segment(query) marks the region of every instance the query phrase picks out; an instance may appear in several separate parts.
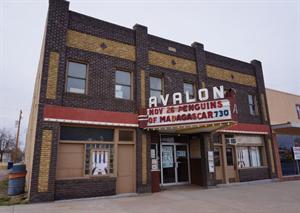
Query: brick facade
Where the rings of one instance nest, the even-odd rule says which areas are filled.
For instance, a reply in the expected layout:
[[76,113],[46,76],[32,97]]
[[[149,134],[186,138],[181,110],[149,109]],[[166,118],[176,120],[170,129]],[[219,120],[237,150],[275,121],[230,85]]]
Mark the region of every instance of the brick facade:
[[[136,25],[131,29],[123,27],[80,14],[69,10],[69,2],[62,0],[49,0],[49,6],[46,29],[45,48],[43,54],[43,60],[37,112],[37,121],[34,145],[31,176],[30,183],[30,201],[34,202],[58,199],[111,195],[116,193],[116,180],[112,178],[96,179],[56,180],[55,176],[57,152],[60,130],[60,123],[45,121],[43,115],[45,104],[68,107],[110,111],[139,113],[140,109],[148,107],[150,76],[163,77],[164,93],[170,94],[183,91],[183,82],[193,83],[198,89],[204,86],[209,87],[221,85],[228,89],[233,88],[237,91],[238,121],[244,123],[269,123],[268,118],[264,119],[262,115],[266,103],[259,100],[259,115],[253,116],[249,114],[247,95],[251,94],[265,97],[265,90],[261,65],[257,60],[250,63],[243,62],[205,51],[203,45],[195,42],[190,46],[171,41],[148,34],[147,26]],[[150,143],[156,133],[137,128],[136,133],[136,192],[151,192],[151,180]],[[65,92],[67,61],[77,61],[88,64],[87,94],[74,94]],[[115,73],[117,69],[131,72],[133,76],[133,100],[124,100],[115,98]],[[209,142],[210,134],[202,135],[203,141],[202,155],[206,157],[206,160],[201,160],[201,168],[207,171],[207,150],[212,150],[214,146]],[[204,173],[201,177],[202,185],[215,185],[210,174]],[[274,173],[269,165],[269,173],[263,173],[269,177]],[[245,173],[240,174],[247,179],[250,173]],[[268,164],[271,165],[269,156]],[[169,103],[173,102],[170,97]]]

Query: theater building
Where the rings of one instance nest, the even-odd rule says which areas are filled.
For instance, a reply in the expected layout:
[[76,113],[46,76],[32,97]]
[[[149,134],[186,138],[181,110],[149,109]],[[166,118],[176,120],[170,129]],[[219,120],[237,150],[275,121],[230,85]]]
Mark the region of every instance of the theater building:
[[35,202],[74,198],[112,195],[124,193],[157,192],[163,187],[180,184],[192,184],[196,186],[207,187],[230,183],[275,178],[277,170],[275,165],[262,67],[259,61],[244,62],[207,51],[201,43],[194,42],[191,46],[185,45],[149,34],[147,27],[137,24],[131,29],[97,19],[69,10],[69,2],[62,0],[50,0],[42,50],[36,80],[26,144],[27,185],[30,201]]
[[278,177],[284,180],[293,180],[297,179],[300,180],[300,96],[279,91],[270,89],[266,89],[267,98],[269,106],[270,118],[272,129],[273,138],[275,146],[276,155],[275,155],[278,162],[277,165],[279,166],[278,171]]

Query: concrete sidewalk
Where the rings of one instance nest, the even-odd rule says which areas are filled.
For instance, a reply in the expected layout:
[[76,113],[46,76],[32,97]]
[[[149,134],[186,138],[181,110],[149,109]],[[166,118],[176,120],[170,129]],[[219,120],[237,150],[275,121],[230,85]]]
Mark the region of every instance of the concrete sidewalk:
[[81,212],[88,213],[100,212],[103,213],[156,213],[160,212],[165,213],[214,213],[218,212],[225,213],[287,213],[300,213],[300,181],[291,181],[289,182],[265,183],[264,184],[246,185],[235,186],[226,188],[204,189],[200,189],[197,187],[180,187],[177,189],[167,190],[159,193],[144,195],[133,197],[111,198],[97,198],[60,201],[48,203],[21,205],[5,207],[0,207],[0,212],[7,213],[73,213]]

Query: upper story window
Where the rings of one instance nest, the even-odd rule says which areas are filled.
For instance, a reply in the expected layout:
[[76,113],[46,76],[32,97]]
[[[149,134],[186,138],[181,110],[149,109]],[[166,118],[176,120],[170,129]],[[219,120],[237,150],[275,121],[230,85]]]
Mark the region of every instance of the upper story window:
[[184,86],[184,94],[185,96],[187,91],[188,93],[190,98],[194,98],[195,97],[194,84],[190,83],[184,83],[183,88]]
[[160,95],[164,94],[163,93],[162,86],[162,79],[160,78],[154,77],[150,77],[150,96],[154,96],[157,97],[157,102],[160,103],[161,103],[161,100]]
[[257,103],[256,96],[252,95],[248,95],[248,97],[249,111],[251,115],[256,115],[258,114]]
[[82,63],[68,61],[67,80],[67,89],[66,87],[67,92],[82,94],[85,94],[86,92],[86,83],[87,69],[87,65]]
[[118,98],[125,99],[129,100],[132,99],[131,88],[131,74],[130,72],[122,71],[116,71],[115,74],[116,83],[115,84],[115,97]]
[[298,117],[299,120],[300,118],[300,104],[296,104],[296,109]]

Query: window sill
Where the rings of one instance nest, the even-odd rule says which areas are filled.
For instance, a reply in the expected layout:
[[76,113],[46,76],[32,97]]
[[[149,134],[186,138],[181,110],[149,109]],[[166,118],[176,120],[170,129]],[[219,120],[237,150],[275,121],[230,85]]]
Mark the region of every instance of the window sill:
[[135,101],[132,99],[126,99],[114,97],[115,100],[120,101],[133,102]]
[[268,168],[268,166],[260,166],[258,167],[250,167],[238,168],[238,170],[242,170],[253,169],[257,169]]
[[66,96],[70,96],[70,97],[74,96],[77,97],[75,96],[80,97],[91,97],[89,95],[85,93],[83,94],[79,93],[65,92],[64,95]]
[[106,175],[100,176],[102,175],[94,176],[90,176],[86,175],[88,176],[78,177],[74,177],[60,178],[56,178],[57,181],[64,180],[81,180],[96,179],[106,179],[111,178],[113,179],[117,177],[114,175]]

